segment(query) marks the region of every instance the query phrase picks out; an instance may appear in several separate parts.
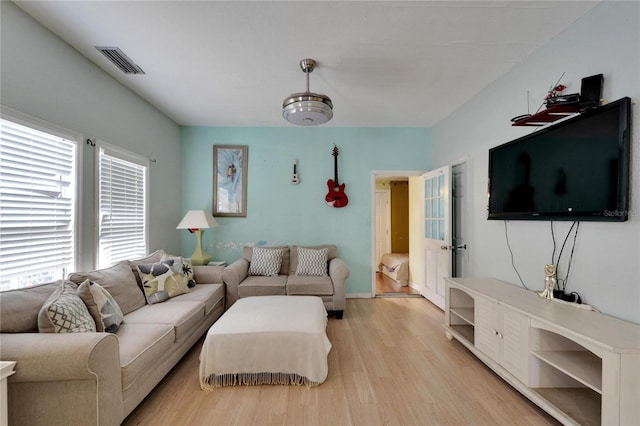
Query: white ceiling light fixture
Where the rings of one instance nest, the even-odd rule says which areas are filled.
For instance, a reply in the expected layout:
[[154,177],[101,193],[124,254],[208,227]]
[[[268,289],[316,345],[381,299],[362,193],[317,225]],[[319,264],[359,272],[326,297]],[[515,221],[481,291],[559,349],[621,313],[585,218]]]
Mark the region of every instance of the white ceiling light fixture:
[[333,116],[333,105],[331,100],[327,95],[310,92],[309,87],[309,75],[317,65],[316,61],[312,59],[304,59],[300,61],[300,66],[302,70],[306,75],[306,92],[296,93],[289,95],[283,102],[283,107],[282,116],[288,121],[296,125],[307,126],[311,126],[323,124],[329,121]]

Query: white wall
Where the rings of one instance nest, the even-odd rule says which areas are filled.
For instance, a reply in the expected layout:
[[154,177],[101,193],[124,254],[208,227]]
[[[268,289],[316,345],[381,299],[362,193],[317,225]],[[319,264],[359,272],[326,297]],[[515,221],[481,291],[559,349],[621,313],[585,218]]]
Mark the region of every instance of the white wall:
[[[161,248],[174,253],[180,253],[180,233],[174,229],[182,215],[180,184],[181,171],[179,127],[156,109],[108,75],[63,41],[44,28],[10,2],[2,1],[0,5],[0,66],[0,100],[2,104],[48,122],[82,134],[85,138],[99,139],[157,161],[150,166],[150,250]],[[93,267],[94,249],[94,149],[83,143],[81,147],[83,197],[82,214],[82,270]]]
[[[631,219],[624,223],[582,222],[566,291],[577,291],[585,302],[610,315],[640,324],[640,146],[640,117],[637,103],[640,97],[640,2],[603,2],[544,47],[531,56],[432,129],[434,168],[464,157],[469,159],[473,184],[471,189],[472,205],[469,236],[470,276],[490,276],[518,285],[519,281],[512,267],[505,240],[504,222],[486,220],[488,149],[531,132],[531,128],[511,127],[510,118],[527,112],[526,93],[530,91],[532,113],[539,107],[547,90],[565,72],[562,82],[568,86],[566,93],[579,92],[582,77],[604,73],[603,97],[611,101],[627,96],[633,100]],[[515,264],[529,289],[542,290],[544,277],[543,266],[551,260],[552,246],[549,222],[509,221],[509,237],[515,256]],[[570,222],[555,222],[556,239],[563,239],[570,226]],[[560,264],[559,278],[566,274],[566,265]]]

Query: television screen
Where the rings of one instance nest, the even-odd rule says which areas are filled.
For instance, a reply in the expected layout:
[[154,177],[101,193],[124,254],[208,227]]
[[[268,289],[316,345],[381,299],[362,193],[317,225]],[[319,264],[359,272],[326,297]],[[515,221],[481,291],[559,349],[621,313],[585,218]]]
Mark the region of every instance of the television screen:
[[489,150],[489,190],[488,219],[515,220],[624,221],[628,219],[631,102],[628,97],[584,113]]

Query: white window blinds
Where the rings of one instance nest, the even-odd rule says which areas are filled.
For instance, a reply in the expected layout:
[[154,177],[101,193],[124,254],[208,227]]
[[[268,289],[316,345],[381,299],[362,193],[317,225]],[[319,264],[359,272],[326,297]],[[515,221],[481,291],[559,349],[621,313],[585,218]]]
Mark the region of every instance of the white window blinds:
[[147,221],[146,210],[148,160],[140,159],[125,152],[100,145],[99,152],[98,185],[98,219],[99,223],[98,236],[98,268],[107,267],[120,260],[142,257],[147,253]]
[[0,290],[24,287],[65,278],[68,272],[73,271],[75,256],[74,233],[75,204],[76,142],[72,141],[0,118]]

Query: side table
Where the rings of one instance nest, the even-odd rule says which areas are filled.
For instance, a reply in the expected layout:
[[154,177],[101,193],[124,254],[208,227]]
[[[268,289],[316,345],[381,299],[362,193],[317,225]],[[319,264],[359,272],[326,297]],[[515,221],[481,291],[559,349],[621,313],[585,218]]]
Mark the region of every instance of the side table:
[[7,378],[16,372],[13,369],[16,364],[16,361],[0,361],[0,382],[1,380],[0,389],[0,426],[8,426],[8,414],[7,391]]

